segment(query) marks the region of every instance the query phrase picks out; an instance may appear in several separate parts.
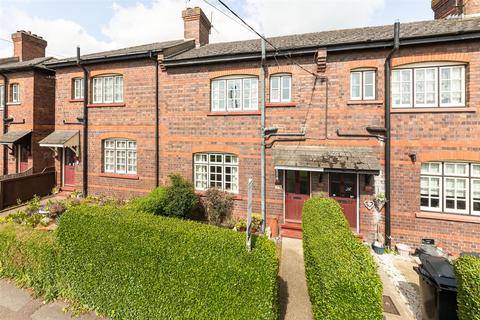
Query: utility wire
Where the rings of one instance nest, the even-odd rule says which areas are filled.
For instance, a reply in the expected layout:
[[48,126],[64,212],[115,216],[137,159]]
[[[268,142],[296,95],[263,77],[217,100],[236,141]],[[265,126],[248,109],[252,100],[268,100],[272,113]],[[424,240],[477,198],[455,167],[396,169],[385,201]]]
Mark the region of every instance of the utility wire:
[[251,31],[249,28],[234,18],[227,14],[223,11],[208,1],[207,0],[203,0],[206,4],[210,6],[235,23],[249,31]]
[[[268,44],[275,50],[275,54],[278,54],[281,50],[278,48],[270,41],[251,26],[223,1],[222,0],[218,0],[220,4],[221,4],[244,24],[253,32],[262,39]],[[290,57],[290,53],[284,56],[292,63],[304,71],[312,75],[318,79],[319,75],[307,69]]]

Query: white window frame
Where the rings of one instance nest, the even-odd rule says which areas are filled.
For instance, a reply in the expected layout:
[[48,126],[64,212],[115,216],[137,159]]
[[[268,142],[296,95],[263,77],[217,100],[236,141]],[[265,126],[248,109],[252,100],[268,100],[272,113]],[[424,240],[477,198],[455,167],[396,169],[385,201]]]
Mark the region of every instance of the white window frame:
[[4,85],[0,85],[0,110],[3,110],[5,106]]
[[20,103],[20,85],[17,83],[15,83],[10,85],[11,93],[11,103]]
[[[275,74],[270,77],[270,102],[275,103],[288,103],[292,101],[292,75],[290,74]],[[273,90],[274,92],[273,81],[278,78],[279,84],[278,82],[279,86],[274,90],[278,90],[278,98],[274,98]],[[283,94],[286,89],[288,93],[288,97],[285,98]],[[285,80],[288,79],[288,86],[285,86],[284,80]]]
[[[392,71],[391,87],[391,91],[392,107],[395,108],[409,108],[413,107],[414,96],[413,95],[413,69],[397,69]],[[410,94],[410,102],[408,103],[402,103],[403,98],[402,100],[403,95],[406,91],[404,92],[402,84],[408,82],[403,80],[403,75],[401,74],[405,71],[408,71],[410,76],[409,84],[410,84],[409,92]],[[398,72],[400,73],[399,82],[398,80],[399,87],[399,91],[398,93],[394,93],[393,90],[394,86],[397,81],[394,80],[394,74],[396,73]],[[395,94],[399,94],[400,96],[400,103],[395,105],[393,97]]]
[[[239,160],[238,156],[234,154],[212,153],[195,153],[193,156],[194,168],[193,173],[195,190],[200,191],[205,191],[211,187],[215,187],[223,191],[238,194],[239,190]],[[216,174],[221,175],[220,180],[212,180],[211,174]],[[231,177],[230,182],[226,182],[226,176],[230,175]],[[215,170],[219,169],[217,173],[211,172],[214,166]],[[217,182],[219,186],[212,186],[212,182]],[[227,189],[226,186],[229,183],[231,184],[231,189]],[[230,169],[230,174],[226,172]],[[227,159],[234,160],[229,162]]]
[[[225,78],[213,79],[211,82],[211,112],[226,112],[258,111],[258,78],[253,76],[235,76]],[[239,87],[235,91],[229,90],[229,86],[236,83]],[[249,90],[248,95],[245,91],[247,80],[249,84]],[[239,105],[237,106],[232,103],[235,101],[239,101]]]
[[[124,88],[123,83],[123,75],[107,75],[105,76],[98,76],[93,78],[92,91],[92,100],[94,104],[101,104],[122,103],[124,102],[123,93]],[[108,86],[109,91],[109,95],[107,97],[107,82],[111,82],[111,86],[112,87]],[[118,86],[116,85],[118,81]]]
[[[439,93],[438,90],[438,73],[439,69],[435,67],[424,67],[418,68],[413,69],[413,102],[416,107],[434,107],[438,106]],[[434,70],[434,103],[427,103],[427,82],[426,75],[428,70]],[[423,96],[425,102],[421,103],[417,102],[417,73],[418,71],[422,71],[425,73],[425,77],[423,81],[424,85],[424,89]]]
[[[358,70],[359,69],[351,71],[350,78],[350,100],[358,101],[367,100],[365,101],[371,100],[375,100],[376,98],[376,70],[372,69]],[[367,96],[366,93],[366,89],[367,85],[365,81],[366,77],[365,76],[366,73],[370,73],[373,75],[372,92],[373,96]],[[359,85],[360,87],[360,96],[354,96],[353,91],[353,79],[354,75],[359,75],[360,77]]]
[[83,78],[74,78],[73,81],[73,99],[76,100],[83,100],[84,96],[84,83]]
[[[429,181],[428,186],[429,191],[428,198],[430,204],[432,198],[435,198],[431,193],[430,181],[433,179],[439,179],[439,194],[438,198],[439,204],[438,208],[433,207],[429,206],[420,206],[421,210],[430,211],[441,212],[443,205],[442,206],[443,198],[443,185],[442,172],[443,164],[440,162],[428,162],[422,163],[421,174],[421,179],[426,177]],[[433,164],[437,165],[439,169],[438,171],[433,171],[432,166]],[[421,193],[420,195],[421,199],[422,197]]]
[[[443,196],[444,204],[444,212],[449,213],[468,214],[469,212],[469,181],[468,177],[448,176],[444,176],[444,189],[448,188],[447,187],[447,179],[454,180],[454,195],[452,199],[452,197],[447,199],[447,193],[445,189],[444,193],[444,198]],[[465,209],[457,209],[457,201],[459,200],[457,194],[457,181],[458,181],[461,180],[465,181]],[[448,200],[453,200],[455,203],[455,208],[448,208],[447,209],[446,204]]]
[[[438,62],[436,63],[422,63],[403,66],[393,70],[391,80],[391,90],[392,108],[432,108],[455,107],[466,107],[466,81],[465,76],[466,68],[465,64],[442,62]],[[441,73],[443,69],[452,69],[454,68],[460,68],[461,70],[460,74],[461,78],[461,103],[442,103],[442,75]],[[420,69],[436,69],[435,86],[435,103],[418,103],[416,97],[417,92],[416,91],[416,70]],[[405,103],[395,104],[394,97],[395,94],[394,89],[396,81],[394,81],[395,73],[404,71],[406,70],[410,70],[410,91],[411,98],[410,103]],[[400,77],[400,93],[400,99],[402,95],[402,77]]]
[[[103,169],[105,173],[121,174],[132,175],[136,175],[138,170],[137,163],[137,145],[136,141],[127,139],[103,139],[104,158]],[[126,168],[122,170],[117,168],[122,165]],[[110,169],[106,165],[112,166],[114,168]],[[109,154],[113,152],[113,156]],[[121,162],[118,160],[123,159]],[[123,144],[126,147],[122,147]],[[132,166],[135,169],[131,169]]]

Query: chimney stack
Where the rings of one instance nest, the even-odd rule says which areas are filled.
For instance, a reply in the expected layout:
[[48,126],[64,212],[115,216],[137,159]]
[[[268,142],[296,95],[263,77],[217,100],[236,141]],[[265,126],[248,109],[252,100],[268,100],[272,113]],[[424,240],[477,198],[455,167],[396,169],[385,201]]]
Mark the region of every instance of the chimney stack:
[[14,46],[14,56],[18,57],[19,61],[23,61],[30,60],[36,58],[45,57],[45,50],[47,46],[47,41],[41,37],[33,34],[29,31],[20,30],[12,34],[12,38]]
[[480,0],[432,0],[431,7],[435,14],[435,19],[472,17],[476,16],[480,16]]
[[210,22],[200,7],[196,7],[192,8],[187,8],[182,11],[182,17],[184,21],[184,39],[194,39],[196,47],[202,46],[209,43],[209,37],[211,26]]

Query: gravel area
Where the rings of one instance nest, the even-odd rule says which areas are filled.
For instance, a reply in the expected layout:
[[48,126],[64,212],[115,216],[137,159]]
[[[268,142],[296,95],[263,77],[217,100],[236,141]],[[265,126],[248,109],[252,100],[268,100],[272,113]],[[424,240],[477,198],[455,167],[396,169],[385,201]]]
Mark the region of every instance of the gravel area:
[[414,319],[420,320],[422,319],[421,298],[418,286],[418,284],[410,282],[407,278],[395,265],[399,263],[410,265],[413,267],[416,263],[413,257],[403,257],[398,255],[388,254],[382,255],[374,255],[375,259],[379,265],[379,266],[390,278],[394,284],[402,301],[407,305],[412,314]]

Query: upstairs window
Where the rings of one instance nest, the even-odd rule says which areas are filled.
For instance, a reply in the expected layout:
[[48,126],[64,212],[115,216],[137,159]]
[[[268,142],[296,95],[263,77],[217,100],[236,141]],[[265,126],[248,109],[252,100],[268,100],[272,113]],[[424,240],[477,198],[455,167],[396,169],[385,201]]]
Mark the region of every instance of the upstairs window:
[[292,86],[291,75],[275,75],[270,78],[270,102],[285,103],[291,102],[291,94]]
[[452,66],[423,66],[399,69],[392,72],[392,106],[395,108],[406,108],[445,107],[465,107],[465,65],[454,65]]
[[104,141],[104,172],[108,173],[123,174],[137,174],[137,148],[136,141],[129,140],[123,139],[108,139]]
[[11,99],[10,102],[13,103],[19,103],[20,101],[20,88],[19,84],[11,84],[10,87],[10,95]]
[[4,85],[0,85],[0,110],[2,110],[3,109],[5,105],[4,88],[5,88]]
[[351,72],[351,80],[350,84],[351,100],[375,100],[376,80],[376,70],[359,70]]
[[254,111],[258,110],[258,79],[254,77],[243,77],[245,78],[235,77],[236,78],[220,79],[216,79],[211,82],[211,110],[215,112],[230,111],[234,112],[237,111]]
[[73,83],[72,98],[75,100],[82,100],[84,97],[84,82],[82,78],[76,78],[71,82]]
[[428,211],[436,211],[448,213],[480,215],[480,164],[461,162],[428,162],[421,165],[421,209]]
[[195,189],[202,191],[212,188],[217,188],[221,190],[234,193],[238,193],[239,187],[239,176],[238,159],[237,155],[216,153],[196,153],[194,156],[194,181]]
[[107,104],[110,103],[123,103],[123,76],[103,76],[93,78],[93,103],[103,103]]

